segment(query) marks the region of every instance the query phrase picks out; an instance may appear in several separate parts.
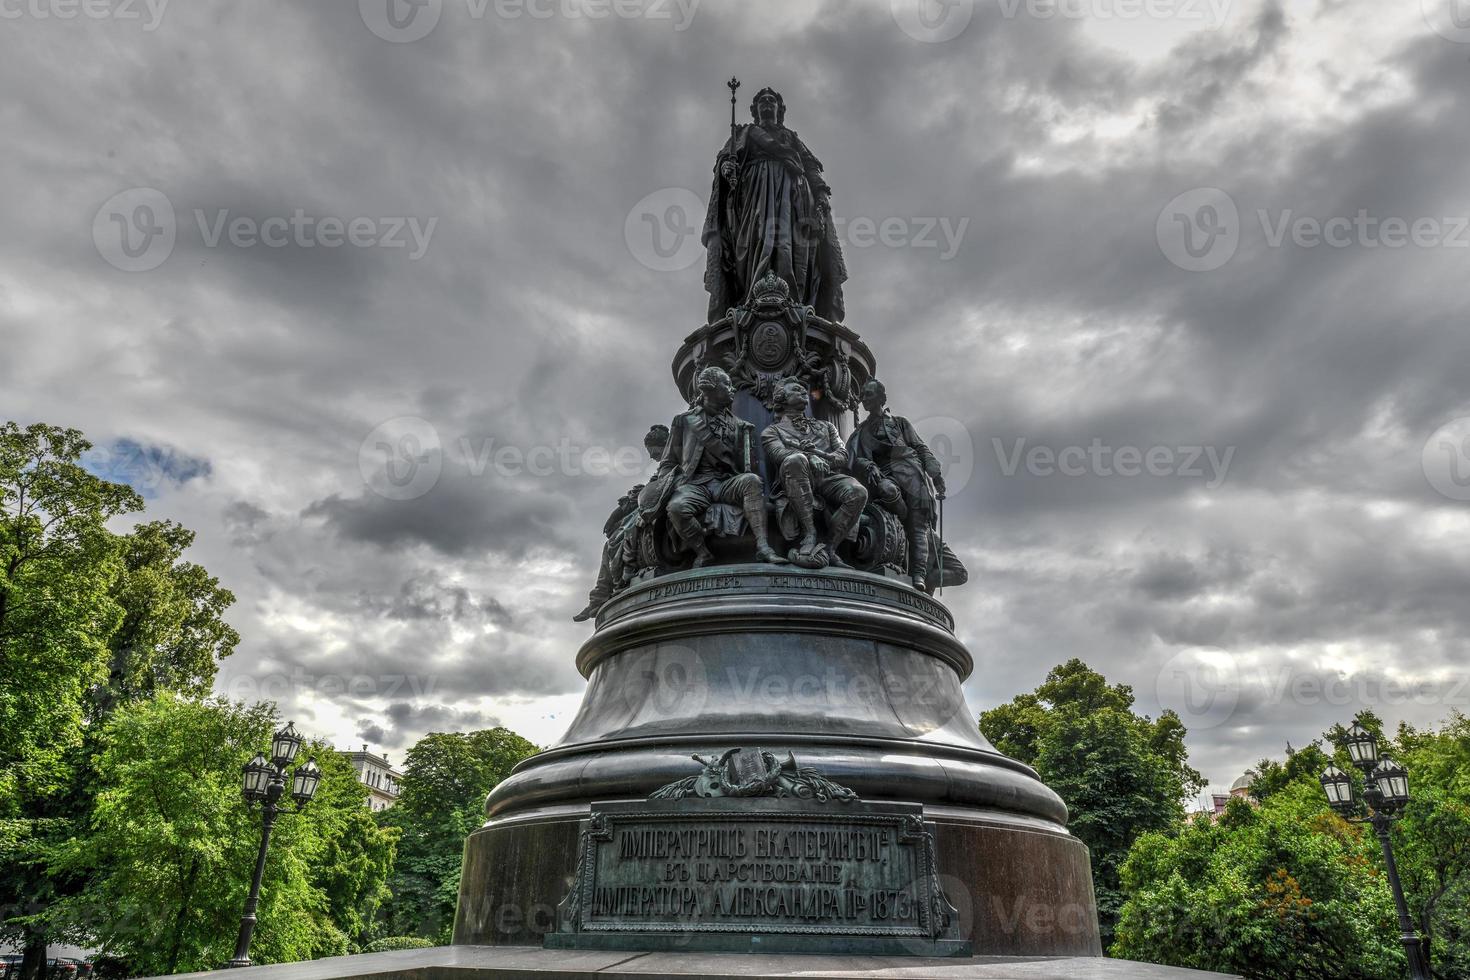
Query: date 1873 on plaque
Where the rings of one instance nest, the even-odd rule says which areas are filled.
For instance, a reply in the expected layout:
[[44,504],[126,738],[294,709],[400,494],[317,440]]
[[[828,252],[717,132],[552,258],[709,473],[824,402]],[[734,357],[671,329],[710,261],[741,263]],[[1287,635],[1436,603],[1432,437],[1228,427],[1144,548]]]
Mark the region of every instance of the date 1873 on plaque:
[[547,947],[572,948],[742,950],[969,956],[970,944],[957,938],[954,912],[941,890],[936,867],[933,831],[918,805],[852,802],[835,807],[805,800],[724,798],[594,804],[581,836],[578,868],[572,888],[559,910],[559,930],[546,936]]

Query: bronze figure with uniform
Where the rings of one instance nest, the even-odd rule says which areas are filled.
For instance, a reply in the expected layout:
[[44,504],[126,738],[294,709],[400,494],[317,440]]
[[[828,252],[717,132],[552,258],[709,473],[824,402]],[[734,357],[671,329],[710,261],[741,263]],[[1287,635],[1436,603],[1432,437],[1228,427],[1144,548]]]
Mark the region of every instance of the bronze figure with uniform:
[[706,541],[705,518],[713,503],[738,505],[754,538],[758,561],[780,564],[787,563],[770,546],[766,533],[765,499],[755,457],[753,425],[733,415],[734,388],[727,372],[717,367],[705,367],[696,380],[697,405],[672,419],[669,444],[661,460],[657,478],[669,480],[662,501],[671,526],[685,547],[694,553],[694,568],[714,563],[715,558]]
[[[639,483],[633,487],[622,497],[604,525],[605,541],[595,585],[589,593],[587,606],[572,619],[576,622],[582,622],[592,618],[616,591],[626,585],[631,567],[631,539],[638,526],[639,502],[647,486]],[[667,426],[656,424],[650,428],[644,439],[645,447],[653,461],[661,459],[666,449],[670,431]]]
[[[786,508],[793,510],[802,536],[797,547],[788,556],[793,562],[804,567],[846,566],[837,554],[837,548],[854,531],[869,496],[862,484],[847,473],[848,457],[842,438],[833,424],[806,416],[811,394],[803,381],[791,378],[783,380],[776,390],[773,406],[780,417],[762,431],[762,440],[773,479]],[[821,502],[831,509],[827,515],[828,541],[819,547],[814,517]]]
[[934,531],[937,502],[943,500],[946,489],[939,462],[907,419],[888,412],[886,388],[875,378],[862,386],[861,401],[868,414],[851,439],[852,469],[866,481],[876,502],[903,517],[909,549],[909,573],[916,588],[929,593],[936,584],[960,585],[969,577],[962,563]]

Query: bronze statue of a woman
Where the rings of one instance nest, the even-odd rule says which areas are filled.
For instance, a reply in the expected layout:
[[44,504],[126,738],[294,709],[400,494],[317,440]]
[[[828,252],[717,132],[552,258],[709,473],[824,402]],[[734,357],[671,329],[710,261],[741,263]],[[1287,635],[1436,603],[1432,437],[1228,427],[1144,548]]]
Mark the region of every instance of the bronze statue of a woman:
[[710,295],[708,319],[712,323],[747,299],[752,285],[770,270],[790,285],[793,297],[825,319],[840,322],[844,316],[842,286],[848,275],[829,205],[830,189],[822,175],[822,165],[795,133],[784,126],[785,106],[780,94],[767,87],[758,93],[750,106],[753,122],[736,128],[718,156],[702,241],[707,249],[706,288]]

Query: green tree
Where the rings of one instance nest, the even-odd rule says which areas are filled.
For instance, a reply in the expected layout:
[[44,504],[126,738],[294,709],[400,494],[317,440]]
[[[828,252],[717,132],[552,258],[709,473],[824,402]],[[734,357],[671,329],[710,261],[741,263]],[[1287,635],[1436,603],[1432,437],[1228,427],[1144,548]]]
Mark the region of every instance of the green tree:
[[1392,751],[1411,773],[1411,802],[1393,832],[1396,855],[1407,898],[1421,936],[1425,940],[1436,975],[1457,980],[1470,980],[1470,720],[1457,711],[1439,731],[1420,731],[1408,725],[1400,726]]
[[[215,965],[194,941],[202,927],[181,897],[226,886],[243,891],[259,830],[231,836],[204,811],[161,811],[154,801],[175,788],[166,778],[199,766],[149,774],[149,756],[132,757],[114,738],[148,733],[161,747],[168,739],[162,727],[143,724],[149,718],[181,721],[173,748],[182,752],[197,742],[214,778],[193,787],[202,793],[228,785],[223,801],[238,801],[238,762],[225,764],[241,723],[201,721],[198,700],[210,692],[220,659],[232,653],[240,637],[222,618],[235,597],[200,566],[184,559],[194,534],[169,521],[147,522],[119,535],[107,523],[143,507],[135,491],[91,476],[80,463],[90,444],[73,429],[0,424],[0,939],[18,940],[25,949],[21,980],[40,980],[48,941],[102,942],[157,971],[172,964]],[[310,921],[303,936],[263,940],[262,958],[286,958],[352,948],[368,939],[385,887],[395,831],[381,829],[362,803],[364,792],[347,761],[324,749],[320,763],[327,777],[309,817],[310,842],[291,853],[310,853]],[[216,848],[229,851],[226,873],[181,845],[172,864],[129,862],[129,848],[143,855],[163,837],[202,823],[211,826]],[[175,894],[128,896],[129,875],[143,882],[154,865],[172,870]],[[207,805],[207,799],[187,796],[169,801]],[[178,918],[157,918],[162,901]],[[249,710],[265,718],[268,707]]]
[[1272,759],[1262,759],[1249,774],[1251,778],[1250,793],[1257,801],[1264,802],[1295,784],[1316,781],[1322,772],[1332,760],[1331,756],[1323,750],[1319,739],[1299,750],[1288,744],[1286,748],[1286,758],[1282,763]]
[[1121,866],[1135,840],[1145,833],[1174,827],[1184,819],[1183,801],[1197,793],[1204,783],[1199,773],[1188,766],[1184,727],[1175,713],[1166,710],[1158,720],[1133,713],[1134,695],[1128,684],[1109,685],[1104,677],[1076,658],[1053,669],[1034,693],[1025,694],[980,715],[980,729],[998,750],[1035,768],[1042,779],[1068,803],[1071,830],[1089,849],[1104,945],[1109,944],[1122,901]]
[[[120,706],[108,719],[95,766],[98,789],[90,826],[53,856],[55,870],[88,878],[87,889],[60,902],[48,917],[60,929],[90,936],[135,976],[217,968],[231,953],[260,835],[260,814],[244,805],[239,789],[240,769],[253,753],[268,744],[276,722],[274,706],[196,700],[165,692],[153,698]],[[264,964],[350,953],[362,942],[385,891],[396,833],[378,826],[365,806],[366,793],[349,761],[322,744],[302,750],[315,755],[324,775],[315,800],[304,810],[279,818],[267,863],[252,958]]]
[[[222,617],[235,598],[199,565],[183,560],[183,553],[194,541],[194,533],[169,521],[143,523],[117,539],[118,573],[109,591],[122,613],[118,626],[108,638],[107,675],[83,694],[84,729],[81,743],[67,752],[70,787],[53,805],[66,816],[53,824],[42,854],[54,847],[62,847],[92,821],[99,776],[93,762],[104,751],[110,730],[105,723],[119,707],[140,703],[164,691],[202,697],[210,691],[220,660],[232,653],[240,638]],[[87,875],[70,873],[64,863],[46,858],[41,863],[53,901],[78,895],[90,885]],[[73,928],[71,939],[87,943],[92,937]],[[60,921],[54,916],[41,916],[37,921]]]
[[23,947],[22,980],[40,980],[49,936],[40,915],[56,897],[56,884],[45,871],[46,847],[65,832],[76,809],[69,797],[75,760],[81,747],[87,692],[107,678],[109,642],[125,615],[112,590],[122,572],[121,541],[104,526],[111,518],[140,509],[143,501],[132,489],[100,480],[84,470],[78,461],[90,446],[78,431],[37,424],[23,429],[10,422],[0,425],[0,937],[18,940]]
[[[1127,860],[1123,876],[1127,897],[1112,953],[1133,958],[1265,978],[1351,978],[1397,980],[1406,970],[1381,850],[1371,829],[1342,820],[1329,809],[1317,777],[1330,761],[1362,780],[1339,747],[1344,730],[1340,724],[1301,750],[1287,749],[1285,760],[1261,760],[1251,786],[1259,807],[1234,799],[1218,824],[1205,820],[1138,839]],[[1438,978],[1470,980],[1470,722],[1457,712],[1440,731],[1420,731],[1406,725],[1385,742],[1385,752],[1403,762],[1411,773],[1411,803],[1391,832],[1407,902]],[[1369,711],[1359,717],[1369,730],[1383,734],[1383,724]]]
[[503,727],[470,733],[435,733],[422,738],[408,753],[397,804],[380,815],[385,824],[402,829],[398,858],[389,884],[394,896],[384,908],[383,923],[386,935],[413,935],[447,942],[456,907],[465,837],[483,824],[484,801],[490,790],[508,775],[513,765],[539,751],[533,744]]
[[1376,844],[1360,827],[1346,823],[1328,810],[1319,787],[1300,782],[1283,789],[1258,809],[1243,799],[1232,799],[1218,824],[1201,817],[1176,830],[1145,835],[1137,842],[1122,871],[1128,897],[1120,918],[1112,955],[1184,967],[1227,972],[1264,980],[1386,980],[1404,975],[1403,957],[1396,940],[1396,918],[1386,880],[1371,861]]
[[381,825],[367,806],[368,791],[348,757],[320,744],[311,749],[323,771],[323,780],[309,811],[319,849],[313,862],[312,883],[325,897],[327,916],[333,928],[346,938],[349,952],[361,952],[376,934],[376,921],[383,904],[392,896],[387,881],[395,862],[400,831],[395,827]]
[[202,697],[210,692],[220,661],[231,654],[241,638],[222,616],[236,598],[201,566],[182,559],[194,540],[194,532],[167,520],[140,524],[118,542],[122,569],[111,591],[124,616],[109,640],[108,674],[104,682],[88,692],[88,721],[98,722],[120,703],[129,703],[166,690]]

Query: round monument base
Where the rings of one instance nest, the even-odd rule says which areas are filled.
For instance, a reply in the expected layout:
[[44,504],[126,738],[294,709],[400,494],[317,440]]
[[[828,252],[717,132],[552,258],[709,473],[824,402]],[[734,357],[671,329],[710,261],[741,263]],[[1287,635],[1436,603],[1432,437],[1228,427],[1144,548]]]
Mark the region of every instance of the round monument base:
[[[1016,824],[979,813],[926,808],[926,818],[935,822],[937,855],[945,894],[959,911],[959,938],[971,940],[976,955],[1053,956],[1099,956],[1101,951],[1087,849],[1071,835]],[[556,908],[572,886],[580,823],[587,813],[586,807],[520,821],[502,821],[475,832],[467,841],[454,937],[455,945],[540,945],[545,934],[556,929]]]
[[1087,850],[1065,829],[1066,807],[1031,769],[996,752],[980,733],[960,687],[973,665],[945,607],[900,581],[855,571],[806,572],[786,566],[737,565],[705,568],[635,584],[606,605],[576,662],[589,683],[580,711],[560,744],[524,762],[487,799],[487,824],[468,839],[453,941],[466,945],[525,945],[556,928],[556,909],[573,882],[580,825],[594,803],[643,800],[659,788],[702,771],[692,756],[715,757],[730,749],[764,750],[780,761],[790,757],[868,801],[919,804],[934,827],[938,877],[963,935],[980,955],[1101,955]]

